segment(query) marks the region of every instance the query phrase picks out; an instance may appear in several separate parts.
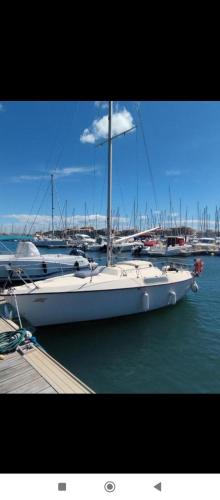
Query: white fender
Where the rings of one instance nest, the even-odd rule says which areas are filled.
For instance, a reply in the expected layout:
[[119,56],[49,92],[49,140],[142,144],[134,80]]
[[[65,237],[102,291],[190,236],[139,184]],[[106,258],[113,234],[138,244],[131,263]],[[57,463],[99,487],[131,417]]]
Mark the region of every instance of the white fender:
[[164,266],[163,265],[162,270],[164,273],[168,271],[169,271],[170,267],[171,266]]
[[3,306],[3,313],[5,318],[12,320],[13,316],[13,312],[11,309],[10,311],[6,302]]
[[145,312],[149,310],[149,295],[146,291],[143,296],[143,309]]
[[191,285],[191,288],[193,292],[197,292],[199,288],[197,283],[196,282],[195,280]]
[[169,297],[168,304],[171,305],[175,305],[176,303],[176,292],[174,291],[170,291],[169,293]]

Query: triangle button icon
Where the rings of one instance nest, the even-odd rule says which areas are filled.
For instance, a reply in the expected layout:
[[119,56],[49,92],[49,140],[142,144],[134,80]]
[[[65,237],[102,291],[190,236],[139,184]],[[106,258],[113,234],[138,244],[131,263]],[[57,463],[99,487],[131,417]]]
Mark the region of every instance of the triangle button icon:
[[161,482],[157,484],[153,487],[156,489],[161,492],[162,490],[162,483]]

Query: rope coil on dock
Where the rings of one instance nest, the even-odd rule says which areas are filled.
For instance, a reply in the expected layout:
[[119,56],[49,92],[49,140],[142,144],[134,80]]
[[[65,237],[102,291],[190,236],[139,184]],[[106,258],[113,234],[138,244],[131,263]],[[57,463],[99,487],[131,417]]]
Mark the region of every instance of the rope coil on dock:
[[25,329],[22,328],[14,332],[13,331],[5,332],[0,334],[0,354],[6,354],[12,352],[16,350],[18,346],[25,342],[30,336],[32,334]]

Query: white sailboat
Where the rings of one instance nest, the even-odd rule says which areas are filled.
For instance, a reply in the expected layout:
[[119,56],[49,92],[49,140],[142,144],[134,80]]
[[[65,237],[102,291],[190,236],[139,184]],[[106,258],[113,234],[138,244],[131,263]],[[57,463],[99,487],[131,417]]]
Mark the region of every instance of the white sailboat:
[[164,244],[160,240],[156,245],[152,246],[137,247],[132,249],[133,255],[139,256],[146,255],[150,257],[186,257],[192,255],[192,245],[186,244],[184,237],[178,236],[169,236]]
[[68,246],[68,242],[67,239],[64,239],[52,237],[46,237],[46,238],[38,236],[38,237],[33,238],[33,242],[37,247],[50,248],[65,248]]
[[13,306],[15,293],[20,314],[24,317],[34,326],[38,326],[69,323],[115,317],[141,313],[175,304],[184,297],[190,288],[197,288],[194,284],[194,274],[181,268],[177,269],[167,267],[162,270],[150,263],[145,261],[133,260],[112,265],[112,135],[112,103],[110,100],[109,108],[108,155],[108,201],[107,224],[108,233],[107,252],[107,265],[99,268],[89,274],[82,271],[72,275],[47,279],[42,282],[37,282],[8,290],[4,292],[4,299]]
[[37,247],[56,248],[64,248],[68,247],[69,243],[73,243],[71,238],[65,238],[55,237],[54,224],[54,174],[51,174],[51,213],[52,229],[52,233],[49,237],[45,237],[41,235],[40,234],[35,236],[32,241]]
[[146,233],[152,232],[159,228],[160,227],[156,227],[149,230],[142,231],[135,234],[133,234],[126,236],[118,238],[118,237],[112,240],[112,249],[113,253],[116,253],[129,252],[133,249],[136,248],[140,249],[139,248],[145,245],[143,243],[139,241],[135,241],[135,238],[144,235],[146,235]]

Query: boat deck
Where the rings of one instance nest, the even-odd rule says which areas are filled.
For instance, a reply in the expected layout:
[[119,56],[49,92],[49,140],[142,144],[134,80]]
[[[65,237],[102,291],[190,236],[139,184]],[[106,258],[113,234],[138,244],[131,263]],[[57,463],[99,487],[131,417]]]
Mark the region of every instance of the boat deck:
[[[54,394],[58,393],[73,394],[95,394],[92,390],[66,369],[40,347],[35,345],[32,349],[26,351],[18,350],[12,353],[4,355],[2,360],[0,360],[0,393],[14,394],[17,393]],[[13,322],[0,316],[0,334],[7,331],[16,331],[19,327]]]

